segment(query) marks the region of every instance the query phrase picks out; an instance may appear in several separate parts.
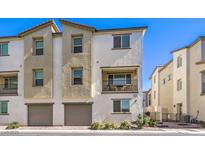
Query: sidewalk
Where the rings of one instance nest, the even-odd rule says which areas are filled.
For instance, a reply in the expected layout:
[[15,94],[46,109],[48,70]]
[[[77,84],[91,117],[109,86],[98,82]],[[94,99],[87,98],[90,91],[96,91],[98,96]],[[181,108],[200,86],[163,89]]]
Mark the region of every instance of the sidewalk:
[[146,128],[138,130],[91,130],[87,128],[83,127],[82,128],[76,127],[65,127],[22,127],[22,128],[11,130],[0,130],[0,136],[205,136],[205,129],[173,129],[153,128]]

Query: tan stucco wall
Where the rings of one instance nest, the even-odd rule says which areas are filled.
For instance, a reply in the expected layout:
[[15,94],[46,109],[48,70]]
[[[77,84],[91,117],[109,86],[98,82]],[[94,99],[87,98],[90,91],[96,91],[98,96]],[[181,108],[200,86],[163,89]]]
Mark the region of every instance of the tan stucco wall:
[[[62,48],[63,52],[62,81],[63,82],[62,86],[63,92],[63,98],[72,98],[76,99],[83,98],[90,98],[91,96],[91,48],[92,32],[90,31],[85,30],[72,27],[73,26],[63,25],[63,39],[62,44],[63,42]],[[72,74],[72,68],[75,67],[83,67],[83,85],[73,85],[71,84],[72,78],[71,80]],[[72,36],[75,35],[83,35],[83,53],[72,53]]]
[[189,77],[190,89],[189,87],[190,93],[190,108],[189,108],[191,116],[196,116],[197,112],[198,109],[199,111],[199,120],[201,120],[205,121],[205,95],[201,96],[201,74],[200,72],[205,70],[205,64],[202,64],[198,65],[195,63],[201,61],[201,51],[202,43],[204,47],[204,45],[205,41],[201,42],[200,40],[199,42],[192,47],[191,47],[189,51],[190,57],[190,66]]
[[[157,67],[151,77],[151,90],[152,88],[151,93],[151,105],[152,111],[150,112],[158,112],[159,110],[160,103],[159,98],[159,92],[160,92],[159,90],[160,86],[159,88],[160,84],[159,86],[160,79],[159,70],[163,67]],[[154,98],[154,93],[156,90],[156,98]],[[154,77],[156,77],[156,81],[154,84]]]
[[[51,26],[49,26],[42,29],[27,35],[24,38],[24,77],[25,75],[24,84],[24,94],[25,98],[51,98],[52,96],[52,89],[53,69],[53,48],[52,35]],[[33,87],[33,69],[40,69],[42,68],[44,72],[44,86],[42,87]],[[35,37],[43,37],[44,41],[44,55],[36,56],[33,55],[34,50],[33,47],[33,38],[37,38]]]
[[[187,114],[188,112],[188,102],[187,97],[188,91],[188,86],[187,82],[188,82],[187,76],[188,66],[189,61],[188,60],[188,53],[186,47],[185,49],[179,50],[179,51],[174,53],[173,56],[173,96],[174,106],[175,104],[174,111],[176,114],[177,110],[177,105],[178,103],[182,103],[182,113]],[[182,81],[182,89],[179,91],[177,91],[177,80],[178,80],[181,79]],[[178,68],[177,67],[177,57],[178,57],[181,56],[182,58],[182,66]]]
[[[169,63],[161,72],[160,70],[160,90],[159,90],[160,92],[159,97],[160,105],[162,109],[162,112],[167,113],[172,113],[173,111],[173,62]],[[171,75],[171,80],[168,79],[168,76]],[[163,79],[165,79],[165,84],[163,84]]]

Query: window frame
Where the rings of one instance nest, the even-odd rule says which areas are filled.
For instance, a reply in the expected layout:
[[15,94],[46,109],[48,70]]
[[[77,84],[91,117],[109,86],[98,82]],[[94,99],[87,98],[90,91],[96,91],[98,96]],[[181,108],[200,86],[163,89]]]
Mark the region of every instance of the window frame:
[[[131,107],[130,103],[130,99],[123,98],[125,99],[113,99],[113,113],[130,113],[130,105]],[[123,111],[122,105],[123,107],[122,103],[123,105],[123,101],[126,101],[124,100],[128,101],[129,106],[128,111]],[[116,101],[119,101],[120,103],[120,111],[115,111],[115,106],[114,105]]]
[[[71,85],[75,86],[79,86],[83,85],[83,78],[84,74],[83,76],[84,72],[83,67],[74,67],[72,68],[71,69]],[[81,79],[82,77],[81,81],[82,80],[80,84],[75,84],[74,81],[74,71],[77,70],[82,70],[82,76]]]
[[182,56],[181,55],[177,57],[177,68],[183,67],[182,66]]
[[[0,57],[7,56],[9,56],[9,42],[0,42]],[[3,53],[3,45],[6,44],[7,46],[7,54],[5,56]]]
[[203,83],[204,83],[205,86],[205,81],[203,82],[203,74],[205,77],[205,71],[202,71],[201,74],[201,94],[205,94],[205,87],[203,92]]
[[[0,101],[0,115],[8,115],[9,114],[8,111],[8,102],[10,101],[5,100],[4,101]],[[2,106],[3,103],[6,103],[6,112],[2,112],[3,107]]]
[[[72,36],[72,51],[71,49],[72,53],[76,54],[80,54],[83,53],[83,35],[77,35],[75,36],[76,35]],[[79,39],[80,37],[82,40],[82,41],[81,45],[75,45],[74,42],[75,39]],[[82,49],[82,51],[80,52],[74,52],[75,48],[76,47],[81,47]]]
[[[131,85],[132,83],[132,73],[114,73],[112,74],[108,74],[107,78],[108,80],[108,84],[109,84],[111,80],[110,81],[109,76],[113,76],[112,79],[112,84],[109,85],[116,85],[114,86],[123,85],[121,86],[127,85]],[[117,75],[124,75],[125,77],[124,82],[125,80],[125,84],[114,84],[114,81],[116,81],[115,77],[116,78],[115,76]],[[127,81],[127,75],[130,75],[130,83],[127,83],[128,79]]]
[[[43,56],[44,54],[44,41],[43,37],[39,38],[34,38],[34,45],[35,49],[34,47],[35,51],[33,55],[38,56]],[[38,46],[37,48],[37,42],[38,42],[41,41],[43,42],[43,46],[39,48]],[[42,49],[42,54],[37,54],[37,50],[40,49]]]
[[[36,87],[43,87],[44,85],[44,70],[42,69],[33,69],[33,86]],[[42,81],[42,85],[36,85],[36,79],[37,81],[36,77],[36,73],[35,75],[36,71],[37,71],[41,70],[43,75],[42,79],[41,79]]]
[[[130,45],[130,35],[132,34],[117,34],[113,35],[113,49],[130,49],[131,48]],[[128,47],[123,47],[123,36],[128,36],[129,38],[129,43]],[[115,37],[120,37],[121,41],[120,39],[120,47],[115,47]]]
[[181,91],[182,89],[182,79],[178,79],[177,82],[177,91]]
[[[16,76],[12,76],[10,77],[5,77],[4,80],[4,88],[7,89],[17,89],[18,87],[18,77]],[[16,80],[16,84],[12,84],[12,79],[15,79]],[[14,85],[17,87],[12,87]],[[6,82],[6,80],[7,80],[7,81]]]

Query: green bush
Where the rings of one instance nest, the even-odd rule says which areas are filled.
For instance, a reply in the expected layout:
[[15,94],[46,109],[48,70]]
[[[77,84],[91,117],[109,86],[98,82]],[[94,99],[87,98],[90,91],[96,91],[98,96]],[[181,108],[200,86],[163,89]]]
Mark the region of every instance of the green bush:
[[201,121],[200,122],[201,127],[205,128],[205,122]]
[[144,116],[144,117],[140,115],[138,115],[137,120],[131,123],[135,124],[139,129],[140,129],[144,127],[155,127],[156,125],[156,121],[152,119],[148,116]]
[[155,127],[157,123],[156,122],[156,121],[150,118],[148,125],[149,123],[149,127]]
[[120,127],[118,128],[122,129],[126,129],[127,130],[132,128],[131,124],[127,121],[123,121],[120,125]]
[[7,129],[15,129],[20,127],[20,124],[17,122],[11,122],[13,123],[9,123],[6,128]]
[[105,123],[104,125],[104,129],[106,130],[110,130],[115,129],[118,127],[113,123]]
[[99,122],[95,122],[91,124],[91,129],[96,130],[97,130],[103,129],[103,124]]

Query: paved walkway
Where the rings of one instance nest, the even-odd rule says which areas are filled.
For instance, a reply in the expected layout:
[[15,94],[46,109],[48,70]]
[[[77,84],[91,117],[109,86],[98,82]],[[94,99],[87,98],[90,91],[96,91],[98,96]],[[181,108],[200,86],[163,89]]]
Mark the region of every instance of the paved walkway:
[[23,127],[18,129],[12,130],[0,130],[0,136],[205,136],[205,129],[173,129],[153,128],[147,128],[139,130],[90,130],[84,127],[81,128],[77,127],[74,130],[74,127],[27,127]]

